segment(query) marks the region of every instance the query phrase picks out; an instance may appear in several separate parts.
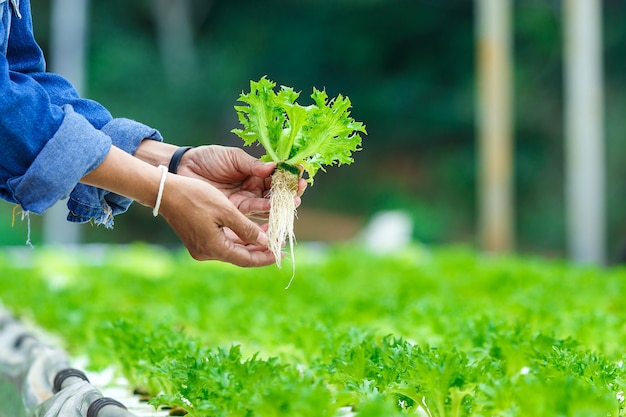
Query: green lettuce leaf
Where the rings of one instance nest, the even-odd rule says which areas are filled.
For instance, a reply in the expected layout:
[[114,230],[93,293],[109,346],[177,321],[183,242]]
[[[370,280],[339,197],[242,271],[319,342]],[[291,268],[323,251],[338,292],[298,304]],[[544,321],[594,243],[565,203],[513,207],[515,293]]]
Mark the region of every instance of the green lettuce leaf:
[[364,123],[355,121],[350,115],[351,102],[349,98],[341,95],[329,100],[326,92],[313,88],[312,98],[314,103],[305,107],[295,102],[301,95],[290,87],[281,86],[277,93],[275,83],[264,77],[257,82],[250,81],[250,92],[240,94],[239,101],[247,105],[235,106],[242,128],[231,131],[242,138],[246,146],[261,144],[267,153],[261,158],[265,161],[284,162],[293,165],[300,165],[308,175],[307,181],[313,184],[313,178],[320,169],[324,171],[324,166],[348,164],[353,163],[352,153],[361,149],[361,133],[367,134]]

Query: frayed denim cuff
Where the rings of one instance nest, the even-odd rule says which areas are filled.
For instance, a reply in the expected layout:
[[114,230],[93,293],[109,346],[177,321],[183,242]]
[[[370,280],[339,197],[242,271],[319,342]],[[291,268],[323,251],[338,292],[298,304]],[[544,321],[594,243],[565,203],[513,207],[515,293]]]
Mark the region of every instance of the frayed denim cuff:
[[114,216],[125,212],[130,206],[133,200],[103,189],[83,184],[77,184],[69,199],[67,204],[69,212],[67,218],[68,222],[81,223],[92,222],[97,225],[103,225],[107,228],[112,228]]

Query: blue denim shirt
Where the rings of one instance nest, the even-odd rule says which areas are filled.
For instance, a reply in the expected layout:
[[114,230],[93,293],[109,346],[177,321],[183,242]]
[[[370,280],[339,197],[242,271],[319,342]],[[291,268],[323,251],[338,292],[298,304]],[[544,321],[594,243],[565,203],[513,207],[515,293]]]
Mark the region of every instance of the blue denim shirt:
[[0,150],[0,197],[21,206],[24,211],[41,214],[58,200],[68,197],[69,221],[82,223],[90,221],[112,227],[114,215],[124,212],[132,201],[108,191],[78,183],[80,179],[98,166],[104,159],[112,144],[133,155],[143,139],[163,140],[157,130],[128,119],[115,118],[99,103],[81,97],[67,80],[55,74],[46,72],[43,52],[34,39],[29,0],[0,0]]

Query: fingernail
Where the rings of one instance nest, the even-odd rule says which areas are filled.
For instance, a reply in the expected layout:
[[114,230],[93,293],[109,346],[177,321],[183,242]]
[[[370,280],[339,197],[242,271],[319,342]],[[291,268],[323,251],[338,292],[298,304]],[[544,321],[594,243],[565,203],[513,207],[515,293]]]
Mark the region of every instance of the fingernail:
[[260,232],[259,233],[258,238],[257,240],[259,244],[263,246],[267,246],[268,244],[268,238],[266,234],[262,231]]

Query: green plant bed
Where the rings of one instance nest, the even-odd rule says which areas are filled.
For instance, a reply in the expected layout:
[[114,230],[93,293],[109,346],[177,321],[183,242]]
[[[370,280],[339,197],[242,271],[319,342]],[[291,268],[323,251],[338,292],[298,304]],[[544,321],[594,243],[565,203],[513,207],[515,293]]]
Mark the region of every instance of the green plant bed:
[[94,370],[113,365],[131,384],[158,395],[150,402],[184,407],[192,416],[334,416],[349,406],[359,417],[413,414],[432,416],[623,416],[625,375],[623,359],[626,336],[626,311],[623,300],[626,271],[620,268],[601,269],[533,258],[487,257],[463,248],[429,248],[414,246],[393,255],[378,256],[353,245],[321,247],[297,246],[298,272],[289,290],[283,289],[291,276],[291,268],[242,269],[217,262],[198,263],[183,252],[171,252],[143,245],[74,251],[37,249],[18,254],[5,252],[0,260],[0,300],[17,314],[59,335],[72,355],[87,355]]

